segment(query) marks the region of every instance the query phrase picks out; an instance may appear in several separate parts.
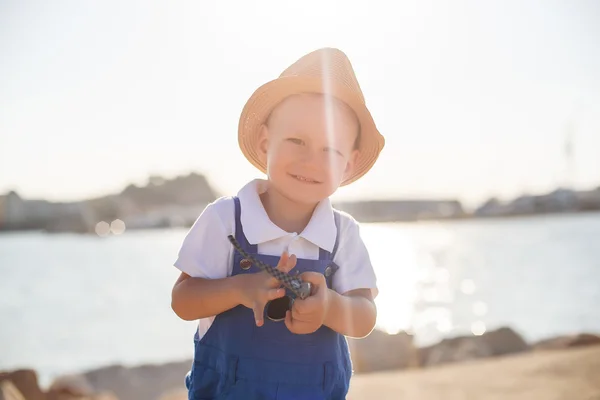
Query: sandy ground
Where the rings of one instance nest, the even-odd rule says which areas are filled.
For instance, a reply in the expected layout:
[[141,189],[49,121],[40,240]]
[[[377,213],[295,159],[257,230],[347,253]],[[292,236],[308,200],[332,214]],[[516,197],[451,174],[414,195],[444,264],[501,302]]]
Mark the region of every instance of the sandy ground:
[[[453,364],[420,370],[404,370],[355,375],[351,383],[351,388],[347,400],[384,400],[388,399],[401,400],[575,400],[600,400],[600,345],[576,349],[530,352],[520,355]],[[165,396],[160,400],[182,400],[188,398],[183,391]]]
[[552,400],[562,399],[577,400],[600,400],[600,346],[577,349],[535,352],[510,357],[490,359],[430,368],[423,370],[398,371],[356,375],[352,381],[348,400],[376,399],[463,400],[487,399]]

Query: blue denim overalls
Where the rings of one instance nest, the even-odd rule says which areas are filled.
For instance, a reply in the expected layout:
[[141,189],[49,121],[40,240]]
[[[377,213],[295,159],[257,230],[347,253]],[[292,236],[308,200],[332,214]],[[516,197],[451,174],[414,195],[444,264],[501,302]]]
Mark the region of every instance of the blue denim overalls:
[[[311,334],[302,335],[291,333],[282,321],[274,321],[264,317],[263,327],[256,327],[253,311],[242,305],[217,315],[211,326],[199,341],[197,331],[194,339],[195,353],[192,367],[185,379],[189,400],[212,399],[250,400],[269,399],[345,399],[348,389],[352,371],[350,357],[346,337],[324,326]],[[331,288],[331,278],[337,267],[332,263],[332,253],[320,248],[319,260],[298,259],[292,273],[310,271],[326,274],[327,285]],[[240,220],[241,210],[239,199],[234,196],[235,208],[236,239],[246,251],[262,261],[274,266],[278,263],[280,257],[257,254],[257,246],[249,244],[243,232]],[[259,267],[243,262],[240,254],[235,251],[232,275],[260,272]],[[339,214],[334,212],[336,225],[339,237]],[[333,253],[334,255],[338,244],[337,238]]]

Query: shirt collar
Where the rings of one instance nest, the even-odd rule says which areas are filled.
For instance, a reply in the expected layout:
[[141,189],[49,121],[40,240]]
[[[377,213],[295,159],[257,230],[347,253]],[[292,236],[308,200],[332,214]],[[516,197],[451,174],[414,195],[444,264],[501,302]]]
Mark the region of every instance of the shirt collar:
[[[277,239],[290,234],[280,228],[271,221],[268,216],[260,199],[259,195],[265,192],[268,185],[268,181],[260,179],[255,179],[247,184],[238,192],[238,196],[241,206],[241,222],[246,238],[250,244],[255,244],[262,243]],[[330,252],[333,251],[337,232],[332,208],[330,200],[327,197],[318,204],[308,224],[300,236],[321,248]]]

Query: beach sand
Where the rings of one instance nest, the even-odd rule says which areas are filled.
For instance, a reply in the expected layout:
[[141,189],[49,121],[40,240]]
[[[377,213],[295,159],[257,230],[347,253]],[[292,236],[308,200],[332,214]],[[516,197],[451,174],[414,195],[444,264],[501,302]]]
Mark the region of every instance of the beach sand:
[[[557,350],[531,351],[510,356],[489,358],[435,366],[423,369],[408,369],[356,374],[352,379],[348,400],[394,399],[405,400],[502,400],[600,400],[600,345],[589,346]],[[114,390],[109,386],[101,391],[113,390],[120,395],[107,397],[97,396],[92,398],[107,400],[121,399],[138,400],[150,398],[147,390],[143,394],[129,384],[124,386],[122,380],[128,370],[114,367],[106,372],[113,377]],[[130,371],[133,382],[138,386],[146,379],[157,379],[157,374],[167,380],[173,379],[166,370],[161,372],[160,368],[173,369],[179,383],[182,367],[175,363],[152,369],[147,366]],[[41,393],[33,370],[20,371],[20,385],[15,381],[15,386],[25,388],[29,392]],[[157,392],[158,386],[154,389],[152,398],[159,400],[187,400],[186,391],[177,383],[178,389]],[[40,395],[26,399],[54,398]],[[63,396],[64,400],[76,398]]]
[[348,400],[376,399],[429,400],[466,400],[477,399],[494,400],[498,399],[539,400],[600,400],[600,345],[576,349],[530,352],[519,355],[452,364],[420,370],[390,371],[355,375],[352,381]]
[[[600,400],[600,345],[580,348],[561,350],[528,352],[518,355],[486,359],[415,370],[403,370],[358,374],[353,377],[347,400],[502,400]],[[188,398],[183,390],[161,398],[161,400],[183,400]]]

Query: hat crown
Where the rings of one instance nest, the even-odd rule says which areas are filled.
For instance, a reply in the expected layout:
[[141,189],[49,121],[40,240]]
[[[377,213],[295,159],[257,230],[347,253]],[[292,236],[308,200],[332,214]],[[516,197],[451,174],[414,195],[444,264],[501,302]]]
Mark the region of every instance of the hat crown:
[[291,77],[304,77],[320,79],[323,83],[323,93],[332,93],[332,86],[337,85],[345,86],[352,93],[359,98],[361,103],[365,103],[364,97],[353,68],[349,59],[344,52],[335,48],[324,48],[312,52],[304,56],[291,65],[281,73],[280,78]]

